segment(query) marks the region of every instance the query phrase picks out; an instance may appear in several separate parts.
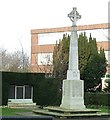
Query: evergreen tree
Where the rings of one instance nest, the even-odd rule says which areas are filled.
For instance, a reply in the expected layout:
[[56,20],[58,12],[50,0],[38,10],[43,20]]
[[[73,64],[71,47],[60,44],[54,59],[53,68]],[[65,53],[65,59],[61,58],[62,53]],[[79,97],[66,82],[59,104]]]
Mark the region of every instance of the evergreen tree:
[[[89,41],[86,35],[86,33],[81,33],[79,36],[78,41],[78,45],[79,63],[79,68],[81,76],[81,79],[85,81],[85,90],[86,90],[95,86],[101,82],[101,77],[105,74],[106,70],[106,60],[104,50],[101,48],[99,52],[98,51],[97,47],[96,40],[94,37],[93,39],[90,33]],[[66,78],[67,71],[68,67],[69,49],[70,40],[70,36],[66,34],[64,34],[62,40],[60,40],[59,44],[56,44],[53,55],[53,64],[54,68],[53,71],[54,75],[58,80],[62,80]]]
[[88,41],[89,49],[88,48],[89,52],[88,62],[85,68],[84,67],[84,71],[82,75],[81,73],[81,79],[82,79],[86,82],[84,83],[85,87],[85,91],[86,90],[89,88],[93,88],[99,84],[100,82],[101,84],[101,77],[103,77],[105,75],[106,71],[106,65],[107,67],[106,60],[104,50],[105,49],[100,48],[100,51],[98,52],[96,41],[96,39],[92,38],[90,33],[89,43]]
[[67,37],[67,34],[64,34],[63,37],[62,41],[61,39],[58,45],[56,42],[56,45],[54,49],[53,57],[53,61],[54,69],[53,70],[54,76],[60,79],[60,78],[65,79],[66,78],[66,74],[68,66],[69,53],[68,55],[69,51],[69,45],[70,41],[68,40],[70,40],[70,36],[68,35]]
[[79,36],[78,43],[78,49],[79,63],[79,68],[81,76],[84,74],[84,69],[86,66],[87,65],[90,53],[89,49],[88,40],[85,32],[83,36],[83,34],[82,32]]

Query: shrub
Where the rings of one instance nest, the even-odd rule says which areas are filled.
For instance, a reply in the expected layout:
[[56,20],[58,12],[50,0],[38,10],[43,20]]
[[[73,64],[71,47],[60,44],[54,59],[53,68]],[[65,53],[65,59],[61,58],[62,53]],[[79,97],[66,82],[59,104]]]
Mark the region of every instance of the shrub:
[[88,93],[86,92],[84,96],[85,100],[85,105],[97,105],[110,106],[110,101],[109,103],[110,99],[110,94],[104,93],[97,93],[99,92],[93,93]]

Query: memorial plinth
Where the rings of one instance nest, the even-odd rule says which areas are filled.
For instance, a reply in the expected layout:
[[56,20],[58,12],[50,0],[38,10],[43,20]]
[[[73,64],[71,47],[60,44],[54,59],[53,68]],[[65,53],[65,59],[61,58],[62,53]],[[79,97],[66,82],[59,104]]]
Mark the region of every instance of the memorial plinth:
[[84,86],[83,88],[84,84],[82,80],[64,80],[63,83],[63,89],[62,100],[62,104],[59,106],[66,109],[84,109],[85,108],[84,101],[84,91],[83,93],[84,89]]
[[63,80],[63,89],[62,98],[62,102],[60,106],[61,108],[70,109],[85,109],[84,100],[84,81],[82,80],[80,80],[80,72],[78,68],[78,41],[77,28],[76,24],[77,20],[81,18],[81,17],[77,11],[76,8],[73,8],[73,9],[68,16],[71,19],[72,23],[72,28],[70,40],[69,58],[69,67],[67,71],[67,79],[65,80]]

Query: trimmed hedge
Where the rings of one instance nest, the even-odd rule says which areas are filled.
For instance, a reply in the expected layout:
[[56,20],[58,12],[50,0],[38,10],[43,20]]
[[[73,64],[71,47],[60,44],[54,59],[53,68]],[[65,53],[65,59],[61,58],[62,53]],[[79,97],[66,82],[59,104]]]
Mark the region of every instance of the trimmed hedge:
[[58,104],[56,103],[57,99],[57,81],[56,83],[55,79],[51,79],[45,78],[45,74],[41,73],[25,73],[9,72],[1,72],[2,74],[2,105],[7,105],[8,99],[9,84],[10,85],[32,85],[33,87],[33,102],[34,102],[41,105],[49,105]]
[[52,105],[59,105],[60,101],[60,99],[58,97],[58,89],[57,85],[58,87],[57,82],[55,79],[45,79],[43,82],[39,81],[36,88],[35,89],[37,90],[37,94],[35,95],[37,103],[38,104],[43,106]]
[[85,101],[85,105],[97,105],[110,106],[110,93],[101,93],[97,92],[95,93],[85,93],[84,97]]
[[[61,94],[59,90],[59,81],[53,78],[45,78],[45,74],[41,73],[26,73],[8,72],[0,72],[1,75],[2,73],[2,104],[0,104],[1,105],[7,105],[8,99],[9,84],[10,85],[32,85],[33,87],[33,102],[38,103],[36,104],[44,106],[51,105],[60,105],[61,103]],[[110,106],[110,94],[103,93],[99,93],[97,92],[95,93],[85,93],[84,97],[85,105],[99,105]]]

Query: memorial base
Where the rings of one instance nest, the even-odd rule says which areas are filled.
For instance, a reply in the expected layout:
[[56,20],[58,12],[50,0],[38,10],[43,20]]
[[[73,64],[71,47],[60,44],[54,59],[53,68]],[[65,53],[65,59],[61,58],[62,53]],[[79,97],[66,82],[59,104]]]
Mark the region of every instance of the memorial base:
[[61,108],[70,109],[85,109],[84,100],[84,81],[82,80],[63,80],[63,89],[62,98],[62,102],[60,106]]

